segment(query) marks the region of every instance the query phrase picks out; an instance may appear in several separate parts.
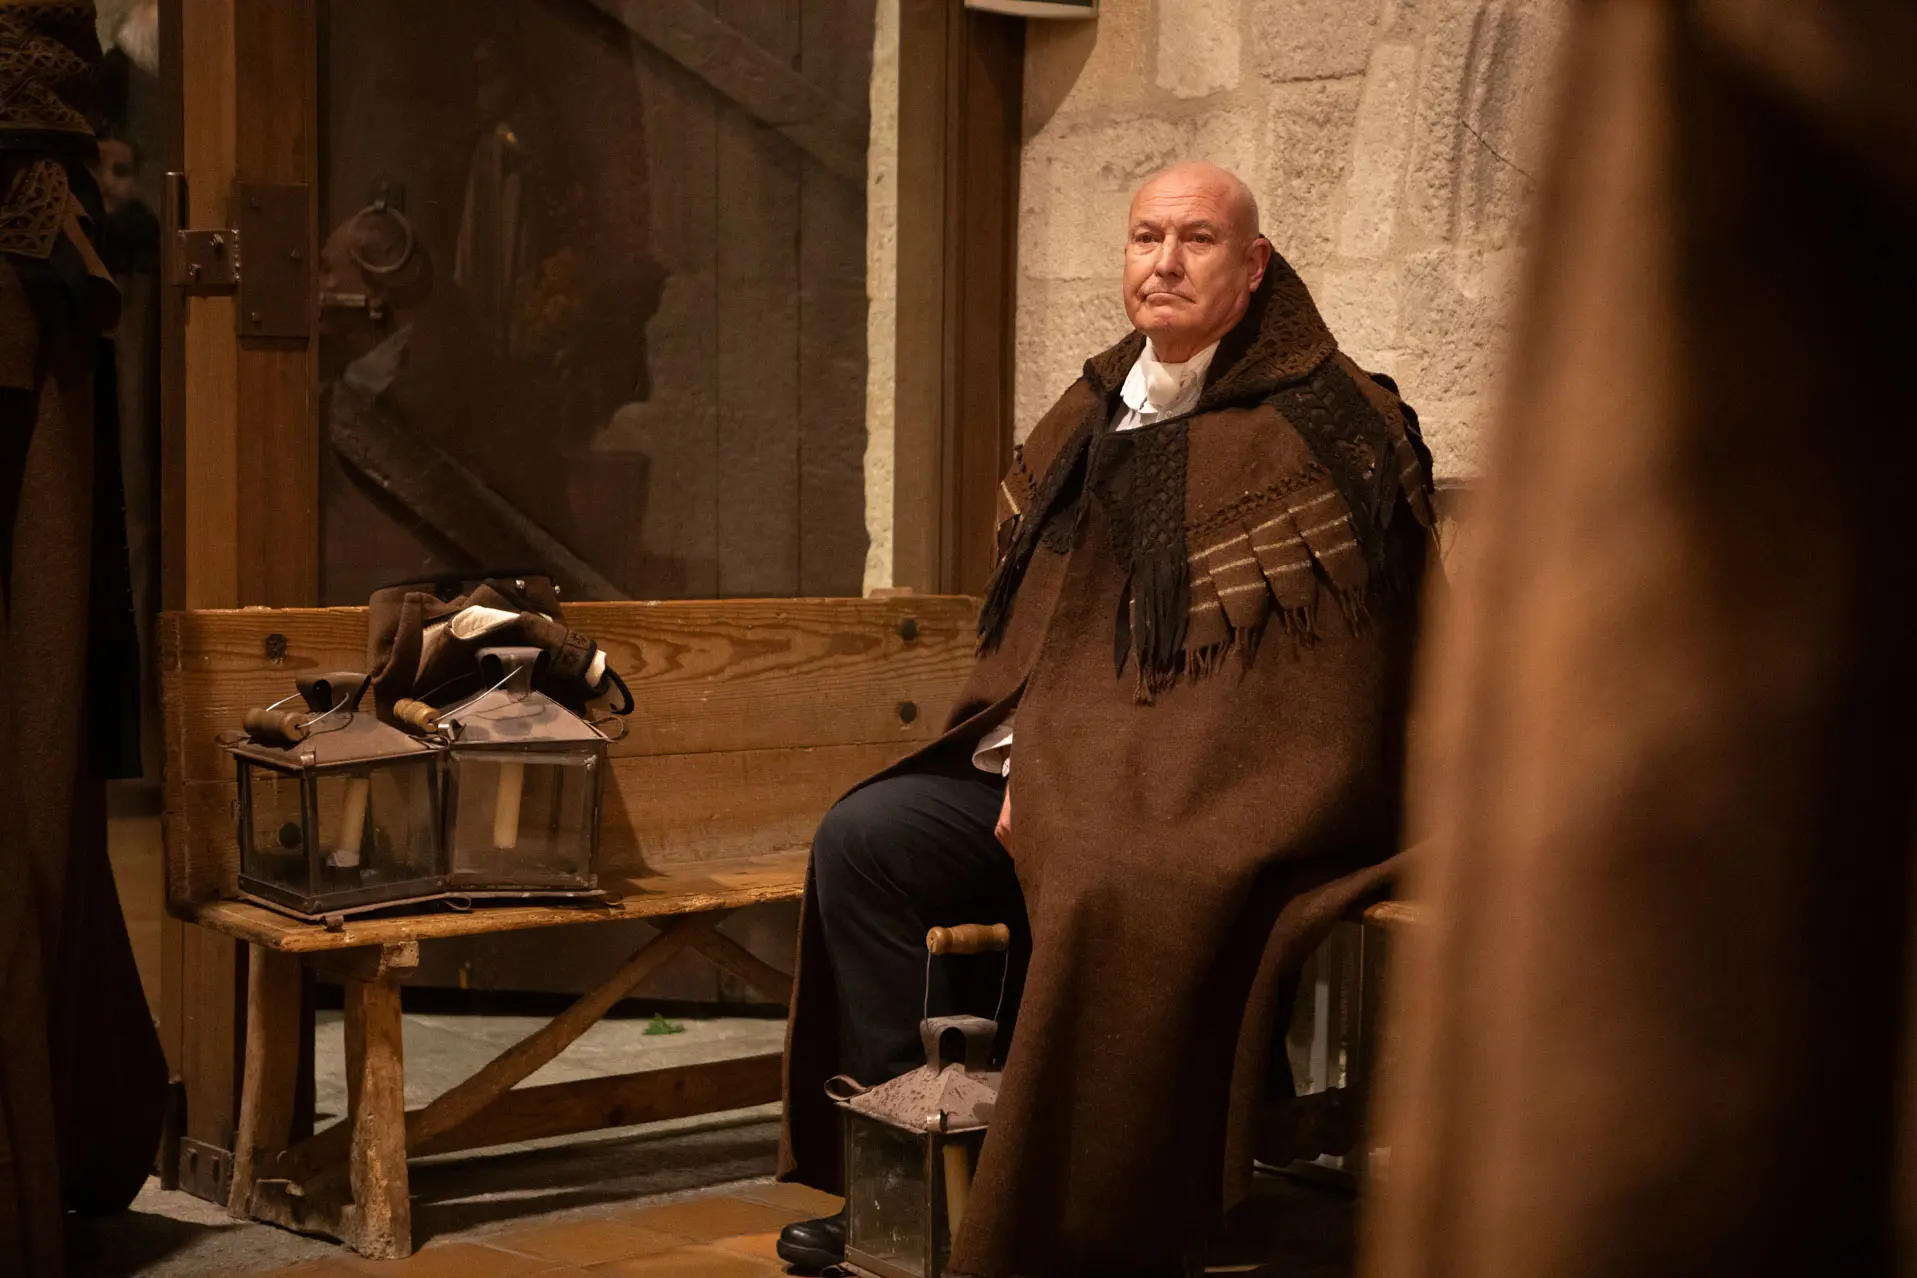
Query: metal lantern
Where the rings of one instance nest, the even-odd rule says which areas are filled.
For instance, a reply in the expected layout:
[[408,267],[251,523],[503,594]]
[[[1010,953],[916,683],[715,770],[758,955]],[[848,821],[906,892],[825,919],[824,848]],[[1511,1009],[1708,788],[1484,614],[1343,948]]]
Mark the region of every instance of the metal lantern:
[[441,891],[444,862],[440,832],[439,751],[357,709],[367,679],[356,672],[301,677],[297,682],[299,707],[286,709],[287,702],[247,713],[245,738],[225,744],[238,766],[239,887],[252,898],[296,914],[314,917],[431,895]]
[[438,733],[449,742],[446,840],[449,860],[448,884],[455,890],[533,892],[543,895],[598,894],[596,867],[604,780],[608,767],[608,740],[595,728],[532,686],[542,652],[533,648],[491,648],[478,653],[483,679],[492,686],[475,698],[438,716]]
[[[847,1267],[873,1278],[939,1278],[945,1272],[952,1241],[962,1222],[988,1121],[996,1101],[1000,1075],[991,1065],[998,1022],[971,1015],[924,1019],[920,1029],[927,1062],[923,1067],[866,1091],[840,1078],[827,1088],[844,1113]],[[932,953],[970,953],[1007,947],[1010,932],[1002,925],[933,929],[927,941]]]

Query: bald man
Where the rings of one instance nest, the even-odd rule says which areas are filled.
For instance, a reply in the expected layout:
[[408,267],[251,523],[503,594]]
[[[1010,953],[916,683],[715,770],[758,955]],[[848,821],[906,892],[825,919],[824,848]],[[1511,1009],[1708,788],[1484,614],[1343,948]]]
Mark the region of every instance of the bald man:
[[[1183,164],[1151,176],[1132,199],[1121,292],[1134,331],[1099,355],[1029,433],[1000,489],[999,562],[979,619],[980,660],[942,738],[849,794],[826,816],[813,845],[789,1043],[782,1177],[843,1193],[839,1125],[822,1087],[836,1073],[872,1086],[920,1065],[928,926],[1007,921],[1016,934],[1008,1001],[1018,1007],[998,1099],[946,1273],[981,1278],[1172,1273],[1250,1178],[1249,1118],[1262,1097],[1279,990],[1340,913],[1384,883],[1397,841],[1408,662],[1431,526],[1429,459],[1395,390],[1341,355],[1302,283],[1259,232],[1257,202],[1241,180],[1210,164]],[[931,1013],[991,1012],[1000,984],[995,958],[929,968]],[[779,1254],[803,1268],[843,1256],[843,1216],[789,1226]]]

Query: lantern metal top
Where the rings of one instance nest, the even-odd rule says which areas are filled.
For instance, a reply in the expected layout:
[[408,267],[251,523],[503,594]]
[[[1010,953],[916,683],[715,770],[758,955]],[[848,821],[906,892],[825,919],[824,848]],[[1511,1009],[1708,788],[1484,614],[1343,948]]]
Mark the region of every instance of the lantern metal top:
[[[847,1108],[899,1128],[917,1133],[956,1133],[982,1129],[990,1123],[1001,1074],[989,1068],[992,1048],[997,1035],[996,1021],[972,1016],[929,1018],[921,1023],[921,1037],[926,1049],[927,1064],[888,1082],[850,1096],[836,1096]],[[948,1058],[948,1048],[955,1046],[961,1049]]]
[[224,743],[229,752],[253,762],[288,771],[391,761],[433,754],[433,747],[356,709],[367,680],[359,671],[300,675],[295,681],[302,707],[281,711],[269,709],[249,712],[246,719],[248,735],[239,741]]
[[531,685],[543,652],[535,647],[487,648],[477,654],[482,676],[491,686],[486,692],[441,716],[442,731],[458,746],[534,746],[573,743],[603,743],[608,738],[578,716]]

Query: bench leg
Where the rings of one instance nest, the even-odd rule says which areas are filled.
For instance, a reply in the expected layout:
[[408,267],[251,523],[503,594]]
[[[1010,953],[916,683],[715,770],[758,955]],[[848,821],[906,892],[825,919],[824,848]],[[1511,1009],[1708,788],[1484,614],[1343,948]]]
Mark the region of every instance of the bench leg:
[[252,1216],[255,1185],[263,1170],[271,1167],[290,1139],[294,1115],[294,1099],[301,1052],[301,963],[297,957],[253,944],[249,953],[245,1046],[240,1107],[228,1201],[228,1212],[243,1219]]
[[346,982],[346,1056],[351,1136],[348,1170],[352,1204],[346,1211],[347,1241],[362,1255],[380,1260],[411,1255],[411,1217],[406,1151],[406,1122],[399,986],[394,975],[383,973],[373,978]]

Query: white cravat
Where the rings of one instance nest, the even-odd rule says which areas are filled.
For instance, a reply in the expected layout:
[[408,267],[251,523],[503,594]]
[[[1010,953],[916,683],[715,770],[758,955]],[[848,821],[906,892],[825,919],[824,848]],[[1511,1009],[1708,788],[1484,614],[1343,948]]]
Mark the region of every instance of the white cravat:
[[[1219,344],[1215,341],[1181,364],[1160,361],[1149,338],[1120,389],[1120,406],[1111,425],[1114,431],[1131,431],[1190,411],[1196,405],[1202,393],[1205,376]],[[979,770],[1010,777],[1014,713],[982,737],[975,749],[972,762]]]
[[1113,430],[1123,431],[1135,429],[1188,412],[1195,406],[1202,392],[1205,376],[1219,344],[1215,341],[1182,363],[1162,362],[1149,339],[1129,372],[1120,392],[1121,406],[1114,420]]

